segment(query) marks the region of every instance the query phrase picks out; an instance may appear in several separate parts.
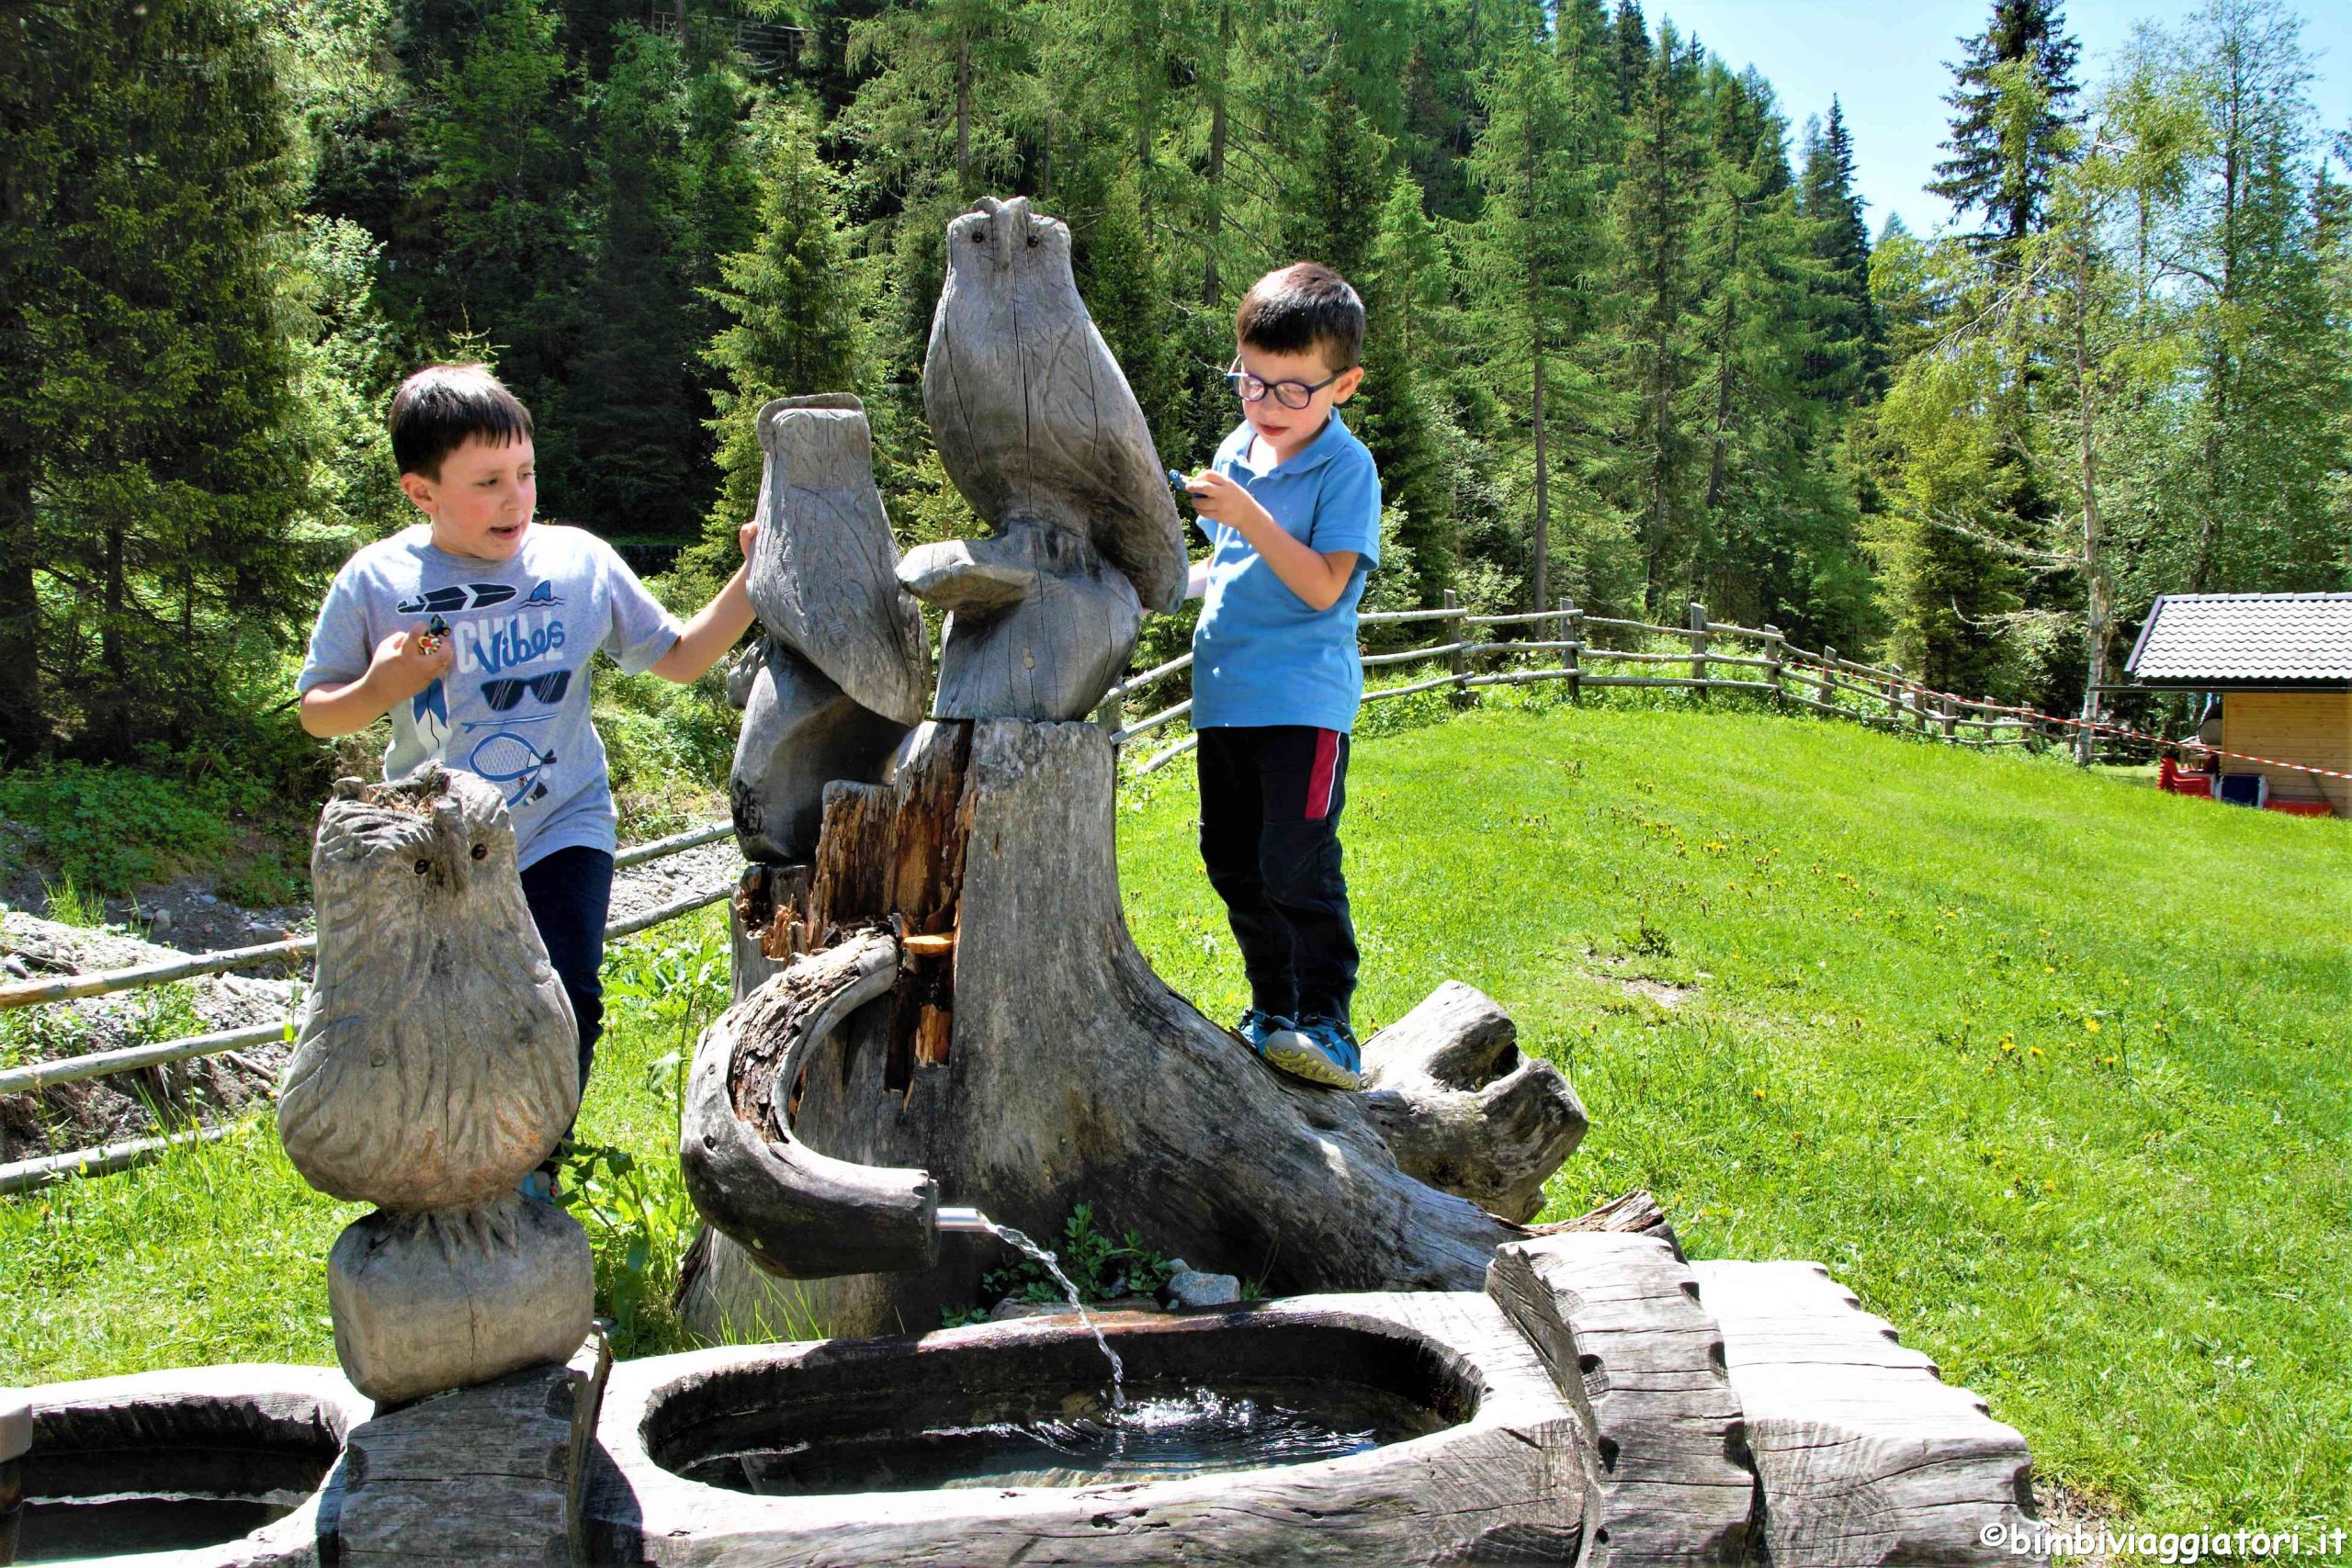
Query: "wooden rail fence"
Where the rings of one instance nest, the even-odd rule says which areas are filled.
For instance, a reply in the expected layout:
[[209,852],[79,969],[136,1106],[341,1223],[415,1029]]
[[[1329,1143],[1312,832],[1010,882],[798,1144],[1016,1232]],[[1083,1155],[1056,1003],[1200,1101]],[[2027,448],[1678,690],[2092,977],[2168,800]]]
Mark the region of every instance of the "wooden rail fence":
[[[225,972],[299,963],[316,950],[316,937],[307,937],[103,972],[0,987],[0,1010],[112,994]],[[0,1095],[27,1092],[291,1039],[290,1021],[223,1031],[0,1069]],[[0,1196],[62,1179],[108,1173],[154,1158],[169,1147],[222,1138],[239,1123],[229,1122],[166,1134],[61,1153],[0,1165]],[[731,883],[695,892],[606,925],[605,937],[609,942],[652,928],[722,900],[735,890]],[[732,823],[721,822],[622,850],[614,856],[616,870],[645,863],[732,837]]]
[[[1883,669],[1841,658],[1833,647],[1813,651],[1795,646],[1776,626],[1749,627],[1710,620],[1702,604],[1690,603],[1684,624],[1676,626],[1588,615],[1566,598],[1551,610],[1486,615],[1470,614],[1449,592],[1443,608],[1366,613],[1358,618],[1366,626],[1444,622],[1437,641],[1401,650],[1360,653],[1364,669],[1442,664],[1443,672],[1364,692],[1365,705],[1437,690],[1451,690],[1464,703],[1480,687],[1558,682],[1577,702],[1587,689],[1641,688],[1737,693],[1950,743],[1980,748],[2053,744],[2071,739],[2078,725],[1979,699],[1930,690],[1905,678],[1899,666]],[[1190,669],[1189,653],[1127,678],[1108,691],[1094,716],[1120,749],[1191,714],[1191,696],[1131,721],[1125,716],[1127,700]],[[1149,753],[1131,770],[1136,777],[1151,773],[1195,748],[1198,737],[1188,735]],[[1495,665],[1548,654],[1551,662],[1523,669]],[[1521,628],[1537,636],[1498,639],[1490,633],[1499,627]]]

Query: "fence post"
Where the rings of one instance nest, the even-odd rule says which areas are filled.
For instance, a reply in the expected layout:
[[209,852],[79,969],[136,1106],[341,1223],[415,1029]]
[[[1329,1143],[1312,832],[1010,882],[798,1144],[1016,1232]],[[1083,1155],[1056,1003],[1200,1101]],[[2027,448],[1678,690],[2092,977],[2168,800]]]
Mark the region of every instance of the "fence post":
[[1581,670],[1580,661],[1583,615],[1570,598],[1564,597],[1557,601],[1560,612],[1561,639],[1571,645],[1563,649],[1563,665],[1566,671],[1567,692],[1572,705],[1581,704]]
[[1954,695],[1947,694],[1942,699],[1942,719],[1943,738],[1949,742],[1956,742],[1961,701]]
[[1768,622],[1763,627],[1762,650],[1768,664],[1765,673],[1767,681],[1771,687],[1776,706],[1782,705],[1784,694],[1781,682],[1784,637],[1778,628]]
[[[1461,683],[1469,675],[1467,653],[1458,650],[1447,656],[1447,667],[1454,681],[1448,693],[1449,702],[1455,708],[1468,707],[1475,700],[1475,694],[1464,689]],[[1446,629],[1444,635],[1449,643],[1465,640],[1467,629],[1458,614],[1450,614],[1442,623]],[[1461,609],[1455,590],[1448,589],[1443,592],[1442,608],[1451,613]]]
[[1891,721],[1896,728],[1900,728],[1902,716],[1901,694],[1902,668],[1899,663],[1891,663],[1888,669],[1889,678],[1886,684],[1888,714]]
[[1817,694],[1820,702],[1833,708],[1838,707],[1838,694],[1835,682],[1838,652],[1834,646],[1825,643],[1822,651],[1820,671],[1824,683]]
[[1697,689],[1702,695],[1706,694],[1709,678],[1708,651],[1707,620],[1704,606],[1695,600],[1688,604],[1687,615],[1691,654],[1691,679],[1698,683]]

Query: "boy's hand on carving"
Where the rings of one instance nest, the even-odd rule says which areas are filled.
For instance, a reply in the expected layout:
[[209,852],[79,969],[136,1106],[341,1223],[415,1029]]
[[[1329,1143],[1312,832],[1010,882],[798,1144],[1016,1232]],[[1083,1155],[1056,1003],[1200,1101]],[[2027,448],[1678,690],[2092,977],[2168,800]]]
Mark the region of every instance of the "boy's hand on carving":
[[454,639],[447,636],[433,637],[426,635],[426,627],[420,626],[390,635],[376,649],[366,678],[375,694],[383,698],[387,707],[417,694],[451,671],[455,661]]
[[752,519],[741,525],[739,530],[739,546],[743,558],[748,561],[752,554],[761,525],[757,519]]

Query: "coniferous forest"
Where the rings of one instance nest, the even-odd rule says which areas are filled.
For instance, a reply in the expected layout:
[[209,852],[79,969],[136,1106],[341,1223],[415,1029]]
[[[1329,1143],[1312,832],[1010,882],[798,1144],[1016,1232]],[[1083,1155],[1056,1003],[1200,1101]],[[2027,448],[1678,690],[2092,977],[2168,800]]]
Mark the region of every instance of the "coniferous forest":
[[1934,685],[2071,711],[2110,679],[2156,592],[2352,587],[2352,141],[2316,122],[2295,14],[2272,0],[2215,0],[2177,29],[2143,28],[2120,59],[2084,61],[2056,0],[1991,0],[1979,33],[1952,44],[1948,140],[1935,188],[1962,216],[1946,233],[1871,232],[1854,189],[1854,143],[1837,107],[1796,124],[1771,85],[1633,0],[19,0],[0,13],[0,740],[11,759],[240,746],[286,719],[291,666],[327,576],[355,546],[406,523],[381,424],[390,389],[428,358],[487,358],[536,412],[542,516],[605,534],[683,604],[724,574],[759,481],[749,413],[769,397],[848,388],[873,409],[885,496],[910,541],[971,526],[926,442],[919,376],[947,220],[982,194],[1025,194],[1072,228],[1080,285],[1173,465],[1202,462],[1235,415],[1224,380],[1238,295],[1267,267],[1304,255],[1338,266],[1366,299],[1368,379],[1349,417],[1380,459],[1389,513],[1379,604],[1554,604],[1678,622],[1682,606],[1897,661]]

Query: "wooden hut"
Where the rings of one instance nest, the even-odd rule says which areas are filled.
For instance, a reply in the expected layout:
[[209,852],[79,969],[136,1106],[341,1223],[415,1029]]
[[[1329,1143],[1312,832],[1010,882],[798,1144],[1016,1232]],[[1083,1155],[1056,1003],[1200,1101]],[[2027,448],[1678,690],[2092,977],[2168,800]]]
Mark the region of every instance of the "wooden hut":
[[2210,693],[2221,698],[2220,750],[2242,755],[2219,759],[2221,774],[2263,774],[2270,798],[2287,808],[2324,807],[2335,816],[2352,815],[2352,781],[2248,760],[2256,757],[2352,774],[2352,593],[2176,594],[2157,597],[2126,664],[2140,687]]

